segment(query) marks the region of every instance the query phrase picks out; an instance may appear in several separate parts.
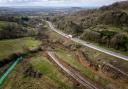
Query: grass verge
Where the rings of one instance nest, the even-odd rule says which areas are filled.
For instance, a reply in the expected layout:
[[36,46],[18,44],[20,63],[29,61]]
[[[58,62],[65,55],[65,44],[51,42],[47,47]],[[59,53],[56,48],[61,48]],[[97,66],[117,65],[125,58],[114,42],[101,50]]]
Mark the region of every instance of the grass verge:
[[66,51],[61,49],[57,49],[56,53],[57,53],[58,56],[68,63],[72,66],[79,70],[79,72],[80,70],[82,74],[83,74],[92,80],[99,83],[100,84],[104,86],[106,86],[112,82],[108,80],[103,78],[98,75],[97,75],[92,71],[88,68],[83,66],[83,65],[79,63],[79,62],[73,55],[69,54],[70,53]]

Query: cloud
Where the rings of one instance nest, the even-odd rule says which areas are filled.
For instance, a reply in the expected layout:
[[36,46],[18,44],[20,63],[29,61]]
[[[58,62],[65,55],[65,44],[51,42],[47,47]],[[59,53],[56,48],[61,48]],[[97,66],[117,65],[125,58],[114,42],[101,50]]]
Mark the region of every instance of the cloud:
[[42,0],[0,0],[0,3],[21,3],[24,2],[22,3],[31,2],[38,2]]
[[123,0],[0,0],[0,5],[5,5],[9,6],[7,5],[11,6],[15,5],[22,6],[28,6],[26,5],[31,6],[99,6],[111,4],[111,3],[119,1],[125,1]]
[[0,0],[0,3],[18,3],[25,2],[23,3],[28,2],[84,2],[82,3],[91,2],[105,2],[105,1],[109,2],[120,1],[124,1],[122,0]]

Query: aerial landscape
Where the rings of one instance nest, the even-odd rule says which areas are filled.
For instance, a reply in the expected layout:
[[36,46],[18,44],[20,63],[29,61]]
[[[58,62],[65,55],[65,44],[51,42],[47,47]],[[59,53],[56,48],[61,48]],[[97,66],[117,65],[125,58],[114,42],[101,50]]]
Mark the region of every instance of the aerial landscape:
[[0,0],[0,89],[128,89],[128,0]]

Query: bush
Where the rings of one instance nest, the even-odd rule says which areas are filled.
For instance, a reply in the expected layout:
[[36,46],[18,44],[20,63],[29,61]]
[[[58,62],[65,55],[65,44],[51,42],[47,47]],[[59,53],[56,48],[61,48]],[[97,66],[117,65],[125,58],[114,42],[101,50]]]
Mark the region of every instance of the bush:
[[22,26],[15,23],[8,23],[7,26],[3,27],[1,31],[0,29],[0,39],[4,39],[17,38],[21,37],[32,36],[36,34],[33,30],[29,30],[26,28],[22,27]]
[[114,35],[112,39],[111,38],[110,43],[111,47],[112,47],[118,50],[120,49],[121,50],[127,51],[128,49],[127,48],[128,42],[128,38],[125,34],[119,33],[115,35]]
[[99,42],[101,34],[97,32],[89,30],[85,30],[83,34],[81,36],[82,39],[92,41]]

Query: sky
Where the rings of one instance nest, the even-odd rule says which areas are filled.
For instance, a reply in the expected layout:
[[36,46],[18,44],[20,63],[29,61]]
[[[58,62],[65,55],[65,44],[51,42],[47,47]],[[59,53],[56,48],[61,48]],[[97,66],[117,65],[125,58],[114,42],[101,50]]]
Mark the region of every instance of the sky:
[[67,7],[73,6],[84,7],[99,7],[100,6],[112,4],[112,3],[120,1],[126,1],[124,0],[0,0],[0,6],[46,6],[49,7],[50,6],[61,7],[59,6],[64,7],[62,6]]

